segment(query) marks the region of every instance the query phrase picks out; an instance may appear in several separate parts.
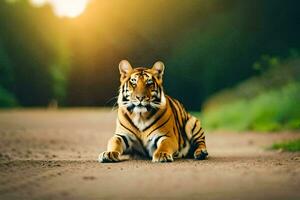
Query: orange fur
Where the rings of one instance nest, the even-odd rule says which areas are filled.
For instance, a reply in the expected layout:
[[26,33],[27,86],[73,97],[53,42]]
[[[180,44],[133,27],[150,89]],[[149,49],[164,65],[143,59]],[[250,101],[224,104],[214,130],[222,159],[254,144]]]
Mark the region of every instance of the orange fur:
[[108,143],[107,150],[99,155],[99,162],[115,162],[120,160],[120,155],[125,154],[133,154],[137,153],[152,158],[152,162],[172,162],[174,157],[181,157],[192,156],[196,159],[205,159],[208,154],[206,148],[204,132],[198,120],[194,117],[187,113],[182,104],[178,101],[164,94],[162,85],[163,81],[164,64],[161,62],[156,62],[152,68],[145,68],[141,67],[133,69],[127,60],[120,61],[119,69],[121,75],[120,79],[121,83],[118,101],[118,116],[115,134]]

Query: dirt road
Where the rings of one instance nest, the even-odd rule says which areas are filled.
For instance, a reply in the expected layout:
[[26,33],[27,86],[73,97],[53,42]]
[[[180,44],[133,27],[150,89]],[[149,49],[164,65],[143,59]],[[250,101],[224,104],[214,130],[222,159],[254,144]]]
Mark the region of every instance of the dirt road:
[[149,160],[126,160],[122,162],[113,164],[101,164],[96,161],[98,154],[105,149],[108,138],[113,134],[116,114],[108,110],[93,109],[87,110],[74,109],[57,111],[43,110],[0,111],[0,199],[140,199],[242,199],[300,199],[300,153],[290,153],[264,150],[275,141],[300,137],[299,133],[261,134],[245,133],[241,134],[227,133],[207,133],[207,142],[210,158],[204,161],[182,160],[176,160],[172,163],[154,164]]

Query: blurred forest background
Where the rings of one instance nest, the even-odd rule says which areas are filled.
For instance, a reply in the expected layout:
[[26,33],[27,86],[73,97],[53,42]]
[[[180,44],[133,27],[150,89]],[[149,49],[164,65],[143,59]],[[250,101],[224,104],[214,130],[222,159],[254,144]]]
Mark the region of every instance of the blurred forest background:
[[168,0],[145,1],[141,0],[120,1],[116,0],[109,1],[97,0],[89,1],[81,15],[72,18],[57,16],[50,4],[37,4],[44,1],[12,0],[0,0],[0,107],[44,107],[56,103],[60,106],[110,106],[115,102],[110,99],[117,95],[119,83],[118,62],[123,59],[128,59],[133,66],[151,66],[156,60],[161,60],[166,64],[165,89],[167,93],[183,102],[189,110],[199,111],[202,107],[206,125],[212,128],[232,128],[240,130],[279,130],[284,128],[299,129],[300,125],[299,95],[300,91],[300,57],[299,53],[300,43],[300,16],[299,11],[300,1],[292,0],[254,0],[250,1],[230,0]]

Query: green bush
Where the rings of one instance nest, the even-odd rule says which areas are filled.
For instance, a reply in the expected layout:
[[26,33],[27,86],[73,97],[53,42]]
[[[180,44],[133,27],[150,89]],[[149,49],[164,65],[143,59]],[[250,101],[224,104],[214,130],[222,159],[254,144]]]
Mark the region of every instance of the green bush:
[[241,99],[233,102],[218,106],[217,108],[208,110],[203,113],[203,122],[208,129],[222,129],[244,131],[244,130],[267,131],[276,131],[284,129],[292,129],[290,130],[300,129],[300,108],[299,104],[300,100],[300,83],[294,82],[287,85],[279,89],[274,89],[256,96],[250,99]]
[[261,61],[254,64],[254,66],[259,65],[257,64],[264,66],[262,71],[260,75],[250,78],[242,82],[234,87],[229,89],[225,89],[217,93],[212,96],[205,102],[203,106],[204,110],[214,109],[220,105],[227,104],[231,104],[238,100],[245,99],[249,100],[250,99],[255,98],[259,95],[272,90],[277,89],[294,82],[300,82],[300,57],[291,57],[282,61],[279,65],[279,58],[273,57],[269,57],[264,65]]
[[289,151],[293,152],[300,151],[300,139],[296,139],[296,140],[281,142],[282,143],[276,143],[271,146],[271,149],[277,149],[282,150]]

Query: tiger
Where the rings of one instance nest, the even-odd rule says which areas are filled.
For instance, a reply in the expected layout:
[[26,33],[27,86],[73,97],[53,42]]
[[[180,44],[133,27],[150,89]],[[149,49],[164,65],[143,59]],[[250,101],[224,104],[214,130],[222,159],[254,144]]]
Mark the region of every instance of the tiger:
[[99,155],[98,161],[102,163],[109,162],[116,162],[121,161],[121,155],[125,154],[134,155],[138,154],[152,160],[152,162],[172,162],[176,158],[192,157],[198,160],[204,160],[208,155],[205,139],[204,131],[198,119],[187,112],[181,103],[177,100],[165,94],[163,87],[163,77],[165,66],[163,62],[158,61],[151,67],[142,67],[132,68],[131,64],[127,60],[123,60],[119,63],[120,79],[120,88],[117,102],[118,106],[116,127],[114,136],[108,141],[107,150]]

